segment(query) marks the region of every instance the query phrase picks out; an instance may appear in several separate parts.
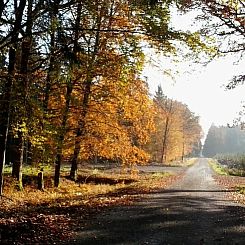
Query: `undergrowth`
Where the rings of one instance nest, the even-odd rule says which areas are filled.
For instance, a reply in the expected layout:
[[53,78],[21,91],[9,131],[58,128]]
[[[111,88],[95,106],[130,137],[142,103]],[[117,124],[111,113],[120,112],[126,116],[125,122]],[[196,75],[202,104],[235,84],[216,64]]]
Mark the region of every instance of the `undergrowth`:
[[236,188],[238,192],[244,195],[245,195],[245,185],[238,185]]
[[4,194],[0,200],[1,202],[0,211],[16,209],[22,209],[23,207],[44,206],[42,205],[55,207],[55,206],[78,205],[98,196],[110,194],[112,193],[127,192],[127,188],[136,193],[143,190],[148,190],[160,187],[162,183],[169,177],[172,176],[168,173],[141,173],[136,176],[127,175],[118,173],[104,173],[103,171],[92,169],[94,170],[87,169],[79,174],[77,182],[72,181],[67,178],[68,173],[63,173],[60,180],[60,184],[59,188],[53,188],[53,175],[48,171],[45,172],[44,177],[44,183],[45,187],[44,191],[37,190],[37,185],[35,176],[31,176],[23,175],[24,188],[23,191],[17,191],[15,181],[9,174],[5,174],[4,182]]
[[245,177],[245,155],[243,154],[218,154],[214,157],[221,165],[226,167],[228,173],[231,175]]
[[219,163],[214,160],[209,160],[209,164],[211,167],[217,174],[222,175],[229,175],[229,174],[226,169],[219,164]]

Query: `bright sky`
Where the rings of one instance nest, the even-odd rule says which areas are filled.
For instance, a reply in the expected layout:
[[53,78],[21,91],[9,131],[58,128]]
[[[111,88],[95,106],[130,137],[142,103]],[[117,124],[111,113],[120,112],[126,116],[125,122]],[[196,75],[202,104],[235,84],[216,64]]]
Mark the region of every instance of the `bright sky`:
[[[219,125],[225,125],[228,123],[232,123],[234,119],[238,117],[238,113],[242,109],[243,101],[245,101],[245,86],[239,86],[232,90],[226,90],[224,85],[228,84],[233,75],[244,73],[245,67],[245,58],[236,65],[237,56],[236,58],[230,55],[226,57],[218,58],[207,65],[206,67],[184,62],[177,64],[176,68],[169,64],[168,58],[154,56],[154,60],[158,63],[158,68],[152,65],[148,65],[145,69],[143,75],[146,77],[150,87],[151,94],[154,94],[159,84],[161,84],[163,91],[168,97],[181,101],[189,106],[190,110],[200,117],[200,122],[203,128],[205,135],[212,123]],[[184,29],[193,28],[193,22],[190,15],[185,17],[185,16],[175,14],[173,22],[180,29]],[[169,69],[177,70],[180,73],[172,79],[163,72]]]
[[[232,122],[237,116],[242,107],[242,100],[245,100],[245,86],[239,86],[232,90],[226,90],[224,85],[226,85],[234,74],[239,74],[245,66],[245,61],[240,63],[239,65],[234,65],[230,57],[226,58],[211,62],[207,67],[199,67],[199,71],[192,71],[191,74],[187,73],[183,70],[176,76],[174,81],[169,77],[165,75],[158,68],[150,66],[146,67],[143,75],[147,77],[151,94],[154,94],[159,84],[161,84],[164,93],[169,97],[183,102],[189,106],[189,107],[195,114],[200,116],[200,122],[205,133],[213,122],[217,125],[225,125]],[[180,70],[184,68],[180,66]],[[162,68],[164,69],[164,63]]]

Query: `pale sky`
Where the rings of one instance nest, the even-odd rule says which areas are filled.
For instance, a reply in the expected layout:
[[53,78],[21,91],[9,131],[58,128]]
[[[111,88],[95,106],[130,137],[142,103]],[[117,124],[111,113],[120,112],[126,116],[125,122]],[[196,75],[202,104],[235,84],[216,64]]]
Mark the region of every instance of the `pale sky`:
[[[210,63],[207,67],[198,67],[199,71],[191,71],[191,73],[187,73],[180,63],[180,69],[179,67],[180,74],[175,76],[175,82],[169,77],[163,74],[163,71],[156,67],[150,66],[146,67],[144,71],[144,76],[146,76],[150,87],[151,94],[154,94],[159,84],[161,84],[164,93],[169,97],[180,101],[188,105],[191,111],[195,112],[195,114],[200,116],[200,121],[205,134],[212,123],[218,125],[225,125],[232,122],[237,116],[242,107],[242,101],[245,100],[245,86],[239,86],[232,90],[225,90],[224,84],[225,86],[227,84],[234,74],[239,74],[245,66],[245,60],[238,65],[233,64],[233,62],[230,57],[227,57]],[[162,70],[166,64],[162,63]]]
[[176,81],[174,81],[169,77],[163,74],[163,72],[158,70],[158,68],[148,67],[145,69],[144,74],[147,78],[150,88],[151,94],[154,94],[159,84],[161,84],[164,93],[169,97],[180,101],[188,105],[191,111],[195,112],[195,114],[200,116],[200,122],[205,132],[213,122],[217,125],[225,125],[232,122],[237,116],[242,107],[242,101],[245,100],[245,86],[239,86],[232,90],[225,90],[224,85],[228,83],[233,74],[239,74],[243,67],[245,67],[245,62],[235,66],[231,60],[223,59],[223,60],[211,62],[209,65],[201,70],[190,73],[192,74],[182,73],[175,77]]
[[[245,72],[245,59],[240,60],[239,64],[235,63],[238,58],[228,54],[226,57],[221,57],[214,60],[205,67],[201,65],[197,65],[183,61],[174,66],[173,63],[170,63],[169,58],[164,58],[160,56],[153,56],[154,60],[158,67],[151,64],[145,67],[143,74],[146,77],[149,84],[151,94],[154,94],[159,84],[161,84],[164,93],[169,97],[180,101],[188,105],[191,111],[200,117],[200,122],[205,134],[206,134],[212,123],[219,125],[227,125],[227,123],[232,123],[234,119],[238,117],[238,113],[242,109],[243,101],[245,101],[245,86],[242,85],[232,90],[225,90],[224,86],[228,84],[233,75],[238,75]],[[186,15],[181,15],[173,10],[173,26],[177,27],[177,29],[186,30],[197,30],[199,26],[192,21],[194,17],[193,13]],[[174,80],[163,72],[168,70],[179,71],[179,75],[174,75]]]

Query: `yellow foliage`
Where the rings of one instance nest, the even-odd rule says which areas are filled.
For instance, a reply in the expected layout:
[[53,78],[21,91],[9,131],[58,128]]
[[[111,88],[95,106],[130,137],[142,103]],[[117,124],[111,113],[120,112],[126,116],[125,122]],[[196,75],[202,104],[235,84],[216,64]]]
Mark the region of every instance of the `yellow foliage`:
[[162,161],[167,162],[178,159],[182,158],[182,157],[191,153],[194,145],[201,139],[201,128],[198,121],[198,117],[197,117],[189,110],[187,106],[177,101],[171,100],[163,96],[162,98],[154,100],[155,114],[154,120],[156,128],[155,132],[152,133],[151,139],[151,143],[147,145],[148,152],[151,153],[152,160],[157,162]]

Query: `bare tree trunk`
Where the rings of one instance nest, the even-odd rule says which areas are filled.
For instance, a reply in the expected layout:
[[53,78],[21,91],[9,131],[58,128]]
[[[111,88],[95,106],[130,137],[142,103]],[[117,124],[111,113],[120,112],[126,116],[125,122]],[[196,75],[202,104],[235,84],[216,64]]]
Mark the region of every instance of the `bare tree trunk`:
[[57,147],[57,152],[55,160],[55,167],[54,186],[57,187],[58,187],[60,182],[60,172],[62,160],[62,153],[63,147],[66,131],[66,127],[68,116],[69,109],[70,105],[72,89],[73,89],[72,82],[73,81],[69,81],[67,85],[66,98],[65,110],[64,111],[63,116],[60,133],[58,140]]
[[[161,163],[162,163],[166,162],[167,156],[166,152],[167,148],[167,139],[170,126],[169,123],[170,123],[169,120],[169,115],[167,115],[167,118],[166,119],[164,133],[162,143],[162,148],[161,159]],[[168,105],[167,103],[169,102],[166,102],[166,106],[165,104],[167,110],[167,114],[170,114],[172,113],[173,105],[173,100],[170,100],[170,104],[168,109]]]
[[[32,36],[33,18],[32,14],[33,0],[28,0],[27,18],[27,22],[25,34],[22,41],[21,52],[20,77],[18,78],[17,89],[21,91],[17,102],[22,103],[17,107],[20,108],[19,114],[21,124],[27,125],[27,107],[28,99],[29,81],[28,66],[30,58],[30,53],[32,45]],[[18,148],[17,146],[18,156],[16,163],[15,161],[13,167],[12,176],[17,178],[20,191],[23,187],[22,180],[22,168],[24,160],[24,150],[26,139],[26,135],[21,131],[19,131],[18,136]]]
[[166,152],[167,142],[167,138],[169,123],[169,117],[166,118],[164,133],[162,141],[162,146],[161,159],[161,163],[164,163],[166,160]]
[[15,78],[16,53],[18,46],[18,37],[21,27],[22,20],[23,14],[26,4],[26,0],[22,0],[19,2],[19,6],[16,6],[15,11],[15,20],[13,28],[13,34],[11,38],[11,42],[12,46],[10,46],[9,51],[8,77],[5,84],[4,88],[3,101],[1,105],[1,111],[0,134],[0,188],[0,193],[2,196],[3,180],[3,174],[5,162],[5,158],[7,143],[8,134],[10,117],[10,113],[11,109],[10,110],[11,103],[12,97],[11,99],[12,92],[13,82]]
[[183,140],[182,151],[182,155],[181,159],[182,163],[184,160],[184,156],[185,148],[185,144]]
[[77,171],[78,159],[81,147],[82,138],[84,137],[85,133],[85,127],[86,121],[85,123],[87,113],[88,111],[88,107],[89,99],[91,91],[92,82],[91,80],[86,82],[84,96],[82,106],[82,111],[79,122],[78,128],[76,132],[75,145],[72,160],[71,165],[70,178],[75,181],[77,178]]
[[[70,79],[67,84],[66,97],[66,102],[61,127],[61,131],[58,139],[57,148],[57,152],[55,160],[55,172],[54,183],[55,187],[59,187],[60,177],[60,172],[63,154],[62,153],[63,147],[66,131],[66,127],[68,116],[71,99],[71,96],[73,88],[73,81]],[[79,29],[81,18],[81,13],[82,5],[79,1],[77,9],[77,15],[75,24],[74,35],[74,46],[73,51],[75,59],[76,58],[79,47],[78,43],[79,37]],[[71,71],[72,73],[74,64],[75,60],[70,60],[71,64]],[[73,174],[74,178],[72,179],[76,179],[76,177],[77,167],[75,170],[71,170],[75,173]]]
[[89,67],[88,66],[87,76],[87,80],[85,81],[83,99],[81,107],[81,114],[79,119],[78,128],[76,132],[74,150],[71,164],[70,177],[72,180],[76,180],[77,178],[78,159],[81,147],[82,140],[85,135],[86,115],[87,117],[89,103],[91,92],[93,74],[91,74],[91,73],[93,69],[95,60],[98,52],[100,39],[101,18],[100,13],[97,19],[97,30],[95,38],[95,42],[93,51],[91,59],[91,63]]

